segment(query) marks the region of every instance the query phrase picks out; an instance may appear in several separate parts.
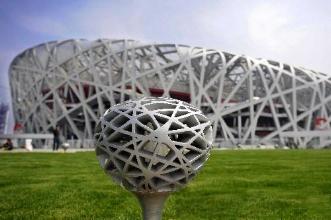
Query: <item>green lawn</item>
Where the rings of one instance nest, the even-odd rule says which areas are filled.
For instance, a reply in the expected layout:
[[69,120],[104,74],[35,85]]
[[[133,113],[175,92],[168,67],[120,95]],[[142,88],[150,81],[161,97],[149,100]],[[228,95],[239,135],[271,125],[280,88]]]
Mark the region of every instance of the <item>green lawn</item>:
[[[162,219],[261,219],[265,220],[274,219],[331,219],[331,150],[257,150],[255,151],[213,151],[211,157],[202,171],[187,188],[173,194],[167,201]],[[113,183],[103,172],[99,166],[94,153],[87,153],[64,154],[38,153],[0,153],[0,219],[140,219],[140,208],[135,197],[128,192]]]

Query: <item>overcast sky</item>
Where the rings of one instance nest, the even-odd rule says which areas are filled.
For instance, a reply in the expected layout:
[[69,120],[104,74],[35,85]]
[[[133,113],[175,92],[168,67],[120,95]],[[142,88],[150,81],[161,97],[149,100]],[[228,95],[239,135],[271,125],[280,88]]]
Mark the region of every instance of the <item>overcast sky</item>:
[[275,1],[261,0],[221,0],[217,1],[207,0],[174,0],[106,1],[97,0],[91,1],[75,0],[0,0],[0,102],[10,102],[10,94],[7,74],[10,62],[20,52],[39,43],[55,40],[63,40],[71,38],[83,38],[91,40],[99,38],[128,38],[148,42],[171,43],[177,43],[223,50],[240,54],[271,59],[331,74],[331,63],[329,55],[331,48],[331,1],[324,0],[279,0]]

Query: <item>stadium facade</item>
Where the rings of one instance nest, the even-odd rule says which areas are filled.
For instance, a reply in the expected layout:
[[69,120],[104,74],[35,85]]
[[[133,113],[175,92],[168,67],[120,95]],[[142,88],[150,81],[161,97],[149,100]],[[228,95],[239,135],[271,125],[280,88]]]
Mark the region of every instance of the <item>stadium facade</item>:
[[62,137],[86,140],[92,139],[95,126],[101,115],[111,106],[129,99],[134,99],[144,96],[161,96],[170,97],[186,101],[198,107],[209,117],[213,124],[213,134],[216,145],[229,146],[240,144],[268,144],[295,147],[323,147],[331,144],[331,75],[313,71],[270,60],[253,58],[212,49],[172,44],[147,44],[132,40],[116,40],[100,39],[95,41],[79,40],[72,40],[45,43],[26,50],[17,56],[12,62],[9,71],[16,128],[21,126],[26,133],[47,133],[56,125],[60,125]]
[[7,131],[8,122],[9,112],[9,106],[10,105],[6,104],[0,102],[0,135],[6,133]]

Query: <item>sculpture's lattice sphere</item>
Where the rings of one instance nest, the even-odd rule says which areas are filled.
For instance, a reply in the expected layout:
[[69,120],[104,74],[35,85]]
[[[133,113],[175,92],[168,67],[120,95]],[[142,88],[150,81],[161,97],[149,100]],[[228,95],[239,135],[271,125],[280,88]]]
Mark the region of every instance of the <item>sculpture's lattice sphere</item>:
[[143,98],[136,101],[128,101],[118,105],[114,106],[107,110],[96,127],[95,137],[96,145],[96,152],[101,165],[107,173],[111,175],[115,181],[119,183],[129,190],[139,192],[162,192],[173,191],[183,186],[196,175],[197,172],[208,158],[212,142],[212,128],[208,119],[204,116],[200,110],[182,101],[168,98]]

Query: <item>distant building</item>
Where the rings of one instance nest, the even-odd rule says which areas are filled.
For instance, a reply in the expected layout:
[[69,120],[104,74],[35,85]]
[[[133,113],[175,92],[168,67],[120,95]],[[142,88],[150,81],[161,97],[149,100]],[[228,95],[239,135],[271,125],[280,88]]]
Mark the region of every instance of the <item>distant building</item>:
[[101,39],[96,41],[76,40],[44,43],[24,51],[15,58],[10,67],[10,78],[15,122],[27,132],[46,133],[57,124],[61,126],[62,135],[66,138],[92,139],[95,125],[101,115],[111,106],[129,99],[145,96],[167,96],[186,101],[200,108],[213,122],[213,136],[216,145],[229,146],[240,144],[269,144],[296,147],[321,147],[331,144],[331,75],[317,72],[266,59],[255,59],[247,56],[234,54],[217,50],[173,44],[147,44],[131,40],[113,40]]
[[6,131],[8,125],[8,121],[9,107],[7,104],[1,103],[0,104],[0,134],[4,134]]

